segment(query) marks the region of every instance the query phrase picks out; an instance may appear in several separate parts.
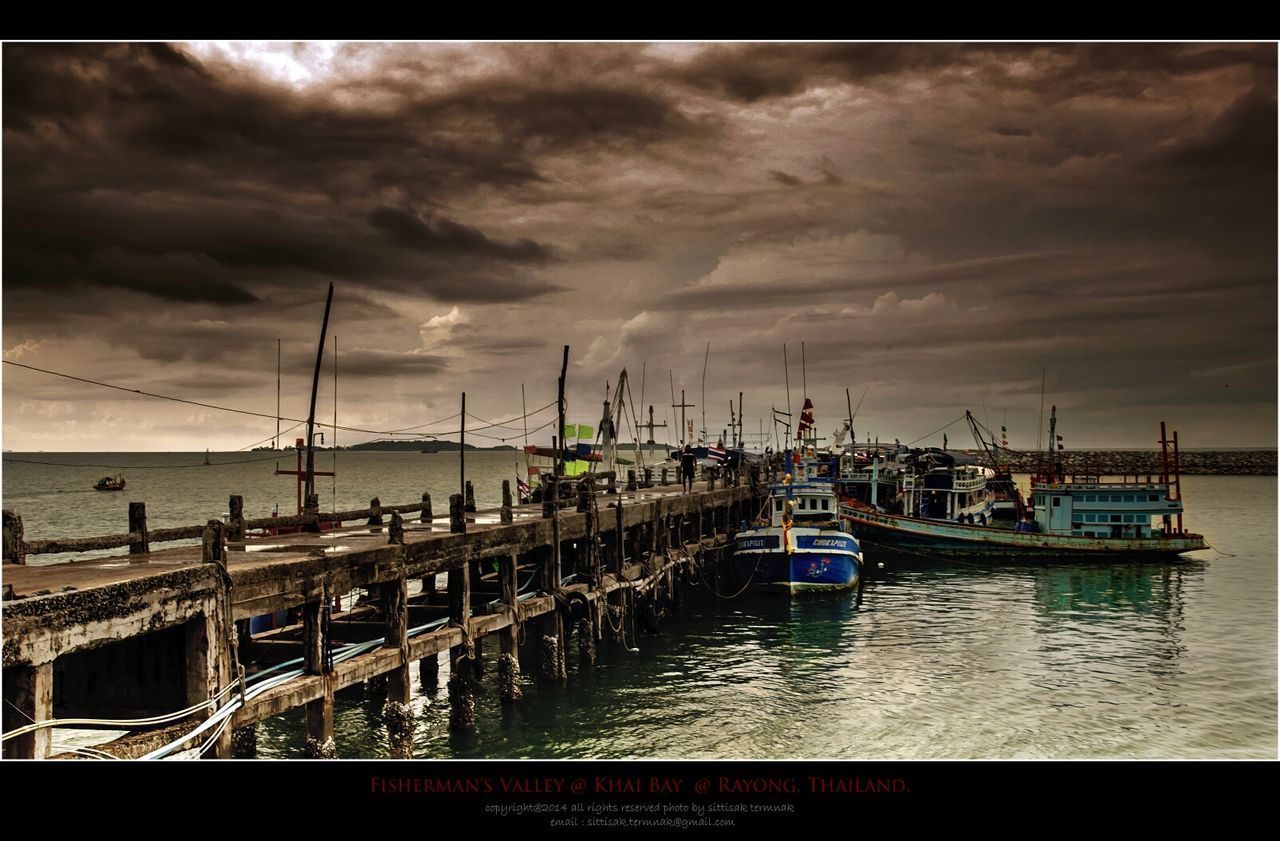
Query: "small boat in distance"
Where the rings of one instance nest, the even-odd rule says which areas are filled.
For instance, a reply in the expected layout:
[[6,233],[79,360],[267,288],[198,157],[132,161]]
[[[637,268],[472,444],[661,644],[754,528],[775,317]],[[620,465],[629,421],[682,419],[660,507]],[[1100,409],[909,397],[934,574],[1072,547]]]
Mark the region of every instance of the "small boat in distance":
[[103,477],[95,484],[94,489],[100,491],[124,491],[126,484],[126,480],[120,475],[113,477],[109,476]]

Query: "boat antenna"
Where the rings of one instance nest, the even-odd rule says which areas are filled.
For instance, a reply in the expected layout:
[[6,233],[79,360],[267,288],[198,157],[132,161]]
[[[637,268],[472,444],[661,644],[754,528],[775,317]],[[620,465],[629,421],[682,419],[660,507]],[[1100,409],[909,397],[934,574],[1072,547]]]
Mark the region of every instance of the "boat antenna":
[[1045,392],[1045,368],[1042,366],[1042,383],[1040,407],[1040,414],[1037,431],[1037,450],[1041,450],[1044,423],[1043,408]]
[[333,296],[333,285],[331,281],[328,290],[315,366],[313,372],[313,380],[307,426],[305,483],[304,498],[304,507],[311,507],[311,499],[315,492],[314,459],[314,449],[313,442],[318,384],[325,340]]
[[805,342],[802,340],[802,398],[808,399],[807,386],[807,373],[805,357]]
[[709,355],[710,343],[708,341],[704,358],[704,367],[702,375],[701,404],[702,409],[701,416],[702,419],[701,428],[703,443],[708,443],[705,412],[706,406],[705,384]]
[[[784,378],[786,390],[787,402],[787,417],[791,418],[791,399],[789,387],[789,367],[787,359],[787,354],[786,343],[783,343],[784,359]],[[791,428],[788,424],[788,430]]]

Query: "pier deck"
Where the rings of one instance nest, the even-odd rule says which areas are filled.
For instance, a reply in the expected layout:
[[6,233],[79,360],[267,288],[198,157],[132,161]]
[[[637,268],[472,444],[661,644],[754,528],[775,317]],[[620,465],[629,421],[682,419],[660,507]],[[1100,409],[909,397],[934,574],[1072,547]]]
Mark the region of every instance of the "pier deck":
[[[687,565],[715,546],[724,545],[743,520],[754,516],[761,491],[748,485],[716,489],[702,482],[692,495],[670,485],[611,494],[580,494],[577,507],[554,510],[536,504],[462,513],[462,495],[451,497],[450,518],[423,523],[394,514],[382,524],[350,526],[328,531],[224,540],[220,523],[210,522],[203,544],[57,564],[4,565],[4,584],[13,588],[4,610],[5,734],[32,721],[72,717],[98,720],[141,717],[214,699],[219,702],[186,717],[190,729],[235,699],[235,709],[191,744],[209,739],[210,755],[231,756],[233,732],[243,755],[252,753],[253,723],[304,705],[314,755],[331,755],[333,693],[367,680],[388,680],[388,715],[397,717],[404,750],[410,664],[420,662],[424,681],[435,679],[436,654],[450,650],[452,722],[461,730],[470,725],[470,687],[484,660],[481,640],[498,635],[504,701],[519,697],[519,629],[532,621],[543,639],[542,673],[555,679],[565,676],[565,650],[576,635],[581,656],[593,660],[595,639],[608,639],[619,615],[669,602]],[[49,728],[5,740],[5,756],[45,757],[52,754]],[[172,737],[172,724],[161,737],[155,732],[131,736],[106,749],[119,755],[137,755]],[[249,618],[292,610],[293,625],[249,635]],[[296,675],[254,683],[253,672],[296,661]],[[367,595],[363,603],[334,612],[333,600],[358,590]],[[370,648],[335,658],[334,651],[350,651],[357,642]],[[444,573],[449,584],[438,591],[436,577]],[[247,684],[241,684],[238,669],[248,665]],[[625,591],[647,594],[643,604]]]

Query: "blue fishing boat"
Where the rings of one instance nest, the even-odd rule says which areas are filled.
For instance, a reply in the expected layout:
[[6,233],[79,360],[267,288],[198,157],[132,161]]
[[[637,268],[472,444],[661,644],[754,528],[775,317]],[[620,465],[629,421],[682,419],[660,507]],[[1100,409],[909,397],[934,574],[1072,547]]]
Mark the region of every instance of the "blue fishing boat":
[[856,587],[861,576],[862,556],[858,542],[841,520],[836,482],[839,472],[837,459],[826,460],[813,456],[795,458],[790,450],[784,454],[784,464],[793,465],[793,472],[785,476],[782,482],[771,484],[767,515],[735,536],[735,568],[744,585],[760,588],[784,588],[792,592]]

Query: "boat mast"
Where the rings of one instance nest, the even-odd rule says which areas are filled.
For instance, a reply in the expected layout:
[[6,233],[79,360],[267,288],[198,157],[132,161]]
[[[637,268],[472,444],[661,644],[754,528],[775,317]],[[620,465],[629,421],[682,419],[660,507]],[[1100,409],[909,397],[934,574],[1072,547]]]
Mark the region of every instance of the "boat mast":
[[281,339],[277,338],[277,400],[276,431],[274,449],[279,450],[280,419],[281,409]]
[[[333,296],[333,286],[332,281],[329,285],[317,354],[316,362],[313,372],[313,381],[307,425],[304,507],[309,508],[313,505],[312,498],[315,493],[314,452],[313,442],[318,384],[325,340]],[[318,510],[318,498],[314,505]]]
[[333,510],[337,511],[336,494],[337,422],[338,392],[338,336],[333,336],[334,368],[333,422],[331,435],[332,459],[332,500]]
[[[790,419],[792,415],[791,397],[789,387],[789,366],[787,358],[787,354],[786,343],[783,343],[784,359],[784,380],[786,389],[787,401],[788,431],[788,439],[790,438],[791,430]],[[788,450],[791,445],[790,440],[788,440]]]
[[701,417],[702,419],[701,426],[702,444],[709,444],[707,433],[705,411],[706,403],[705,386],[705,382],[709,357],[710,342],[708,341],[704,358],[704,367],[702,375],[702,384],[701,393],[702,407]]

